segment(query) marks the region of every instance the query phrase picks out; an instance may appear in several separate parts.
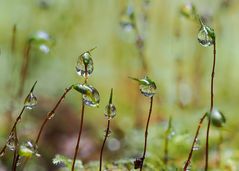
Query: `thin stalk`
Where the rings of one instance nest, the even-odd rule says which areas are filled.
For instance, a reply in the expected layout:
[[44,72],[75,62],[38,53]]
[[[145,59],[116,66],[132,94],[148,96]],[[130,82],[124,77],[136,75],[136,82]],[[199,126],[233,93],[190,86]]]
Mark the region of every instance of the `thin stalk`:
[[23,62],[21,68],[20,82],[20,86],[18,92],[18,93],[19,98],[22,94],[24,90],[25,82],[27,77],[28,67],[29,69],[30,56],[31,46],[31,42],[28,42],[26,45],[25,49],[24,47],[24,51]]
[[214,40],[213,49],[213,63],[211,75],[211,96],[210,113],[208,123],[207,129],[206,140],[206,150],[205,167],[205,171],[209,170],[208,169],[208,164],[209,148],[209,135],[210,131],[211,119],[211,113],[213,109],[214,105],[214,77],[215,73],[216,59],[216,40]]
[[103,170],[102,169],[102,167],[103,153],[104,148],[109,132],[110,124],[110,120],[108,120],[107,124],[107,128],[104,140],[101,148],[100,157],[100,162],[99,171]]
[[65,97],[70,91],[71,89],[72,91],[72,84],[71,86],[65,89],[65,91],[54,107],[47,115],[42,124],[39,131],[36,139],[35,142],[36,146],[38,144],[40,137],[45,126],[49,119],[50,120],[54,115],[56,110],[59,106],[62,101],[63,101]]
[[143,165],[147,149],[147,144],[148,130],[150,119],[152,111],[153,101],[153,95],[150,99],[150,104],[149,113],[146,126],[145,132],[145,136],[144,149],[142,159],[142,164],[140,168],[140,171],[142,171],[143,167]]
[[[78,135],[76,146],[75,148],[73,161],[71,171],[74,171],[75,165],[75,163],[77,155],[79,149],[79,145],[80,143],[81,137],[83,126],[84,114],[85,104],[82,98],[82,107],[81,116],[80,129]],[[87,83],[88,78],[87,71],[87,65],[85,65],[85,79],[84,81],[86,85]],[[95,49],[94,47],[91,51]]]
[[12,29],[12,33],[11,46],[11,53],[14,54],[15,53],[16,39],[16,34],[17,28],[15,23]]
[[168,139],[166,136],[165,140],[164,151],[164,163],[166,167],[168,163]]
[[15,143],[14,156],[13,158],[12,169],[15,171],[15,170],[14,167],[15,169],[14,165],[15,167],[15,162],[17,157],[18,149],[18,140],[17,131],[15,127],[14,131],[15,139],[16,139],[14,143]]
[[202,118],[201,118],[199,123],[197,129],[193,142],[189,155],[187,160],[184,166],[184,171],[187,171],[187,169],[190,163],[192,157],[193,151],[193,149],[197,140],[200,130],[201,127],[203,122],[207,115],[207,113],[205,113]]
[[81,118],[80,129],[78,135],[77,143],[75,149],[73,161],[71,171],[74,171],[75,163],[77,155],[79,148],[79,147],[81,136],[82,131],[83,127],[84,113],[85,105],[83,99],[82,101],[82,105]]
[[[17,123],[19,122],[25,109],[25,106],[24,106],[21,111],[16,120],[9,134],[10,135],[16,128]],[[7,144],[5,144],[0,153],[0,156],[4,154],[7,146]]]

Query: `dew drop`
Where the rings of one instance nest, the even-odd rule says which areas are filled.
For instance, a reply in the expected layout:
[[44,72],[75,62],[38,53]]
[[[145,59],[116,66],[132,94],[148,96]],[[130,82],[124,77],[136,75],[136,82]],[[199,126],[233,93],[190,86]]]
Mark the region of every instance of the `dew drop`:
[[75,84],[77,85],[73,85],[73,87],[74,89],[82,94],[84,104],[85,104],[92,107],[97,107],[99,106],[100,98],[99,92],[94,87],[90,85],[84,84]]
[[[112,132],[109,128],[109,130],[107,136],[107,137],[111,137],[110,136]],[[104,131],[104,138],[106,136],[107,130],[106,128]]]
[[35,107],[37,103],[37,99],[35,95],[34,95],[31,91],[30,94],[25,98],[24,105],[26,108],[30,110],[34,108]]
[[155,92],[156,94],[156,88],[157,88],[155,83],[146,76],[145,78],[139,80],[140,86],[139,84],[140,91],[143,95],[147,97],[151,97],[154,96]]
[[196,137],[195,143],[193,147],[193,151],[195,151],[199,150],[200,146],[200,140],[197,138]]
[[9,149],[9,150],[14,151],[16,147],[15,143],[16,145],[16,136],[14,132],[11,132],[8,138],[6,145]]
[[52,112],[48,113],[48,120],[52,119],[55,115],[55,112]]
[[110,120],[115,117],[116,113],[116,109],[115,105],[111,104],[108,104],[105,108],[105,113],[104,114],[107,119]]
[[89,76],[91,75],[94,69],[93,62],[93,60],[92,60],[90,52],[85,52],[81,55],[80,55],[77,61],[76,70],[77,74],[84,77]]
[[216,109],[213,109],[210,115],[210,112],[208,112],[208,117],[210,117],[212,122],[213,126],[217,127],[221,128],[219,127],[224,127],[222,126],[226,123],[226,119],[223,113],[220,111]]
[[198,33],[198,40],[201,45],[205,47],[207,47],[213,45],[215,40],[214,33],[213,29],[212,29],[209,27],[205,25],[202,25]]
[[123,13],[120,20],[120,25],[122,29],[126,32],[131,32],[134,28],[133,19],[134,21],[134,12],[132,6],[128,6],[124,12]]
[[186,2],[188,3],[183,4],[180,9],[180,13],[187,18],[192,19],[196,19],[196,14],[197,14],[195,6],[191,3],[190,2]]
[[[185,171],[191,171],[192,165],[190,160],[189,163]],[[183,170],[184,169],[186,162],[185,162],[183,166]]]
[[20,146],[19,152],[18,152],[20,156],[25,157],[30,157],[34,154],[38,157],[40,157],[40,155],[37,151],[38,149],[37,145],[36,145],[31,141],[27,141],[27,142],[21,145]]

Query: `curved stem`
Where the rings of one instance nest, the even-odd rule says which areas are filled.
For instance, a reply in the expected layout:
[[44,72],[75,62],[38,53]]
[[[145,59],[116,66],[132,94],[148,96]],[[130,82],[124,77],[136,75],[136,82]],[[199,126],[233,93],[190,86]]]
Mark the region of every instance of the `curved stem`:
[[56,110],[60,104],[64,99],[66,95],[70,92],[71,89],[72,91],[72,84],[70,87],[65,89],[65,91],[54,107],[47,115],[45,119],[42,124],[37,136],[36,140],[35,141],[35,145],[39,144],[38,143],[43,130],[43,129],[45,126],[48,120],[49,120],[53,117]]
[[153,101],[153,95],[150,99],[150,104],[149,113],[146,126],[145,132],[145,136],[144,149],[142,159],[142,164],[140,168],[140,171],[142,171],[143,167],[143,165],[147,149],[147,143],[148,131],[149,123],[152,111]]
[[99,171],[103,170],[102,169],[102,166],[103,152],[106,141],[109,133],[110,124],[110,120],[108,120],[106,133],[105,136],[101,149],[100,156],[100,164]]
[[14,131],[15,139],[15,143],[14,141],[15,145],[14,154],[12,166],[13,171],[16,171],[16,167],[17,163],[15,163],[17,158],[18,148],[18,144],[17,131],[15,127]]
[[83,127],[84,112],[85,106],[84,102],[82,99],[82,104],[81,119],[80,128],[78,136],[77,143],[75,148],[74,157],[72,165],[71,171],[74,171],[75,163],[79,147],[81,136],[82,131]]
[[197,140],[200,130],[201,127],[203,122],[207,115],[207,113],[205,113],[202,118],[201,118],[199,123],[197,129],[193,142],[189,155],[184,167],[184,171],[187,171],[187,169],[190,163],[192,157],[193,151],[193,149]]
[[210,111],[208,123],[207,129],[206,140],[206,150],[205,167],[205,171],[209,170],[208,169],[208,164],[209,148],[209,135],[210,131],[211,119],[211,115],[214,105],[214,77],[215,73],[216,59],[216,40],[214,40],[213,49],[213,63],[211,75],[211,98]]
[[[19,122],[23,113],[25,109],[25,106],[24,106],[21,111],[16,120],[9,134],[11,134],[16,128],[17,123]],[[5,153],[5,151],[7,146],[6,143],[0,152],[0,156]]]

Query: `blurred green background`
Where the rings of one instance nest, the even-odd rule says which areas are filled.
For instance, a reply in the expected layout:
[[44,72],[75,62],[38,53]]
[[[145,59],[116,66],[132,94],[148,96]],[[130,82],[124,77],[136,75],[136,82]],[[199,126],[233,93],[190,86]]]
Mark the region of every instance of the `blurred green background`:
[[[74,83],[83,82],[83,78],[79,77],[75,70],[76,62],[79,55],[93,47],[97,47],[92,53],[95,69],[88,82],[97,88],[101,96],[100,108],[86,108],[85,120],[82,140],[78,158],[86,163],[99,159],[99,152],[103,138],[106,121],[104,114],[104,109],[109,97],[110,89],[114,87],[114,96],[113,100],[117,108],[117,115],[112,122],[112,133],[107,145],[104,159],[110,161],[132,158],[140,156],[143,146],[143,138],[149,104],[149,99],[140,95],[137,83],[128,79],[128,75],[139,78],[147,75],[156,82],[158,89],[154,103],[149,135],[149,161],[158,168],[162,159],[164,144],[163,137],[169,117],[171,115],[175,136],[170,145],[170,165],[174,165],[181,169],[190,149],[198,122],[203,113],[209,110],[210,104],[210,78],[213,55],[213,47],[204,48],[197,42],[197,35],[200,25],[180,15],[180,7],[187,1],[179,0],[134,0],[130,1],[124,0],[115,1],[109,0],[69,0],[0,0],[0,142],[1,146],[5,143],[10,129],[22,106],[24,99],[34,82],[38,81],[34,92],[38,98],[38,105],[34,110],[26,111],[18,127],[20,142],[29,139],[35,139],[38,130],[47,112],[51,110],[63,92],[65,88]],[[196,7],[199,13],[216,32],[217,52],[215,83],[215,106],[225,114],[227,122],[224,128],[220,129],[213,127],[211,133],[210,166],[220,170],[238,170],[239,153],[238,148],[239,138],[237,134],[238,126],[238,111],[239,92],[237,87],[239,83],[238,70],[239,61],[237,43],[239,39],[238,27],[239,9],[239,2],[235,0],[202,0],[200,1],[191,1]],[[79,93],[72,91],[58,109],[55,116],[48,124],[40,141],[39,148],[42,158],[32,158],[25,170],[55,170],[58,168],[52,164],[52,158],[57,154],[62,154],[72,158],[80,121],[81,97]],[[31,51],[27,76],[22,97],[16,95],[20,88],[21,70],[23,59],[24,48],[31,35],[39,31],[43,31],[49,34],[55,41],[48,54],[36,48]],[[140,50],[136,43],[137,35],[133,29],[122,25],[128,6],[133,9],[137,28],[145,46]],[[201,148],[195,155],[193,166],[194,170],[200,170],[203,166],[206,122],[200,134]],[[10,170],[12,153],[8,152],[0,161],[0,170]],[[11,52],[12,29],[16,24],[16,38],[15,51]],[[148,66],[147,73],[143,67],[140,56],[141,51]],[[220,165],[216,158],[220,152]],[[223,137],[222,143],[219,137]]]

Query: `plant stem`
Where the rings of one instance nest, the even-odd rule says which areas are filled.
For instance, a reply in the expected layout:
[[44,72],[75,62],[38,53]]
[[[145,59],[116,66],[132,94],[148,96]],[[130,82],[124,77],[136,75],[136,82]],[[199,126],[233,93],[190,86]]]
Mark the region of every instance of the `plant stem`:
[[54,107],[47,115],[41,126],[40,131],[38,133],[37,137],[35,141],[35,145],[37,145],[39,141],[41,135],[44,127],[46,125],[47,121],[51,119],[54,115],[56,110],[60,104],[64,99],[66,95],[70,92],[71,89],[72,91],[72,84],[71,86],[65,89],[65,91]]
[[106,133],[105,136],[101,149],[100,156],[100,164],[99,171],[103,170],[102,169],[102,166],[103,152],[107,137],[108,137],[110,125],[110,120],[108,120]]
[[207,129],[206,140],[206,150],[205,167],[205,171],[209,170],[208,169],[208,163],[209,147],[209,136],[211,121],[211,115],[214,105],[214,77],[215,73],[216,59],[216,40],[214,40],[213,49],[213,63],[211,75],[211,98],[210,111],[208,123]]
[[146,126],[145,132],[145,136],[144,149],[142,159],[142,164],[140,168],[140,171],[142,171],[143,167],[143,165],[146,153],[147,147],[147,143],[148,131],[149,123],[152,111],[153,101],[153,95],[150,99],[150,104],[149,113]]
[[11,46],[11,53],[14,54],[15,53],[16,39],[16,34],[17,28],[15,23],[12,29],[12,33]]
[[12,168],[14,171],[17,169],[15,169],[16,167],[14,166],[18,164],[15,164],[17,156],[18,150],[18,144],[17,131],[15,127],[14,131],[15,139],[15,143],[14,141],[15,144],[14,155],[13,159]]
[[72,165],[71,171],[74,171],[75,163],[79,147],[81,136],[82,131],[83,127],[84,112],[85,106],[84,102],[82,99],[82,104],[81,119],[80,128],[78,136],[77,143],[75,148],[74,157]]
[[202,118],[201,118],[199,123],[197,129],[193,142],[189,155],[184,167],[184,171],[187,171],[187,169],[190,163],[192,157],[193,151],[193,149],[197,140],[200,130],[201,127],[203,122],[207,115],[207,113],[205,113]]
[[[11,134],[16,128],[17,123],[19,122],[23,113],[25,109],[25,106],[24,106],[21,111],[16,120],[9,134]],[[5,153],[5,152],[7,145],[5,144],[0,153],[0,156]]]
[[30,57],[31,46],[31,42],[27,42],[27,43],[24,49],[23,63],[22,64],[21,69],[20,82],[20,86],[18,92],[18,96],[21,97],[24,89],[25,83],[27,76],[28,69],[29,65]]

